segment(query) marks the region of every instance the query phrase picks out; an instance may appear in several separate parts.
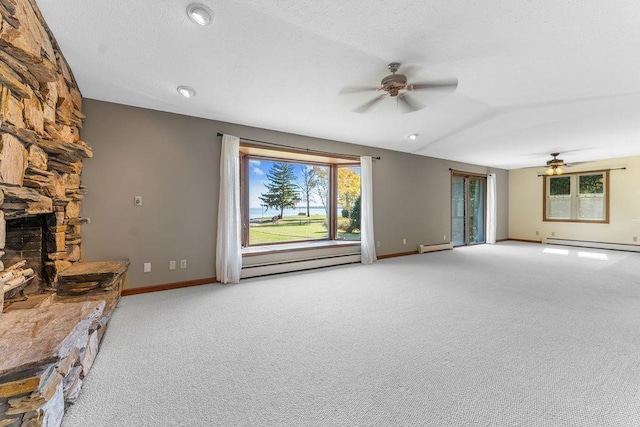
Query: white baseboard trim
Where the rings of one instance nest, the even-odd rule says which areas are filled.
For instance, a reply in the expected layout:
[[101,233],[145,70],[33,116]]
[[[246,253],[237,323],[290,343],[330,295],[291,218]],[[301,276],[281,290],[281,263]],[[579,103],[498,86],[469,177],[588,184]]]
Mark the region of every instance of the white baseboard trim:
[[310,259],[303,259],[281,262],[276,262],[242,267],[241,278],[247,278],[275,274],[289,272],[312,269],[316,268],[361,262],[361,257],[358,252],[357,254],[349,254]]
[[420,254],[429,252],[454,249],[453,248],[453,243],[451,242],[445,242],[447,243],[428,244],[424,244],[418,245],[418,251]]
[[559,245],[581,247],[601,249],[619,250],[624,251],[640,252],[640,245],[614,243],[600,242],[584,241],[564,239],[550,238],[542,238],[542,244]]

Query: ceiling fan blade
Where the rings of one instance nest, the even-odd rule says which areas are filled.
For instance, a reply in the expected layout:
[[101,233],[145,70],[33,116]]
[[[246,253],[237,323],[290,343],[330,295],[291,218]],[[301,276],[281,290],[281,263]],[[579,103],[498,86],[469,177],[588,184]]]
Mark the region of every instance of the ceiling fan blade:
[[339,92],[340,95],[355,93],[367,92],[371,91],[375,91],[379,90],[379,86],[347,86],[342,88]]
[[589,161],[581,161],[579,162],[575,162],[565,163],[564,166],[567,167],[571,167],[583,164],[592,163]]
[[352,111],[359,113],[364,113],[368,111],[371,107],[380,101],[385,97],[385,95],[381,95],[365,103],[353,110]]
[[457,88],[458,82],[457,78],[435,81],[419,83],[407,84],[407,90],[411,91],[418,90],[436,90],[453,91]]
[[406,94],[402,94],[397,96],[398,107],[403,114],[410,113],[422,109],[423,107],[407,98],[410,98]]

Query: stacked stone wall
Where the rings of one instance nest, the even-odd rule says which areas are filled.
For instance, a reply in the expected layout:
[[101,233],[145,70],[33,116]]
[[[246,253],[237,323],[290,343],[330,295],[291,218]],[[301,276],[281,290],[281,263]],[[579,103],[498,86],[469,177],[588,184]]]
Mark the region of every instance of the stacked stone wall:
[[[81,206],[86,190],[81,184],[82,160],[92,156],[91,147],[79,139],[79,130],[82,124],[82,97],[72,73],[34,0],[0,0],[0,140],[0,255],[4,255],[7,219],[45,215],[43,268],[37,269],[23,281],[25,287],[33,277],[41,279],[54,288],[60,272],[81,259],[81,228],[85,220],[80,217]],[[15,294],[17,274],[2,274],[11,270],[12,265],[5,265],[0,257],[0,304],[10,280]],[[31,269],[28,264],[22,271]]]

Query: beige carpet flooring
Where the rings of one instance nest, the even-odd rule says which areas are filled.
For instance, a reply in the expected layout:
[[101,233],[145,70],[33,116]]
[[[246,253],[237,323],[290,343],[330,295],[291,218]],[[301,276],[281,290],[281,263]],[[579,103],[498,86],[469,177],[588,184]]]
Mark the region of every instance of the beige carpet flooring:
[[354,265],[247,280],[236,286],[210,285],[125,297],[113,317],[100,352],[77,403],[68,409],[63,427],[122,426],[640,426],[640,254],[507,242],[498,244],[459,248],[449,251],[382,260],[370,266]]

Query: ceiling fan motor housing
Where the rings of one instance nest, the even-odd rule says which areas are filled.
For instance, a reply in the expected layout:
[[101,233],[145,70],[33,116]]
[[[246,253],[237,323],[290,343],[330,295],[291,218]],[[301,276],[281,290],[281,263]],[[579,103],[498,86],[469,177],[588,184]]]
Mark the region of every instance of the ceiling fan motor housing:
[[407,84],[407,79],[405,75],[399,74],[392,74],[383,78],[381,82],[382,90],[388,92],[390,96],[397,96],[399,91],[406,88]]
[[556,158],[558,157],[559,153],[551,153],[552,159],[547,161],[547,166],[554,167],[564,166],[565,164],[564,160]]

